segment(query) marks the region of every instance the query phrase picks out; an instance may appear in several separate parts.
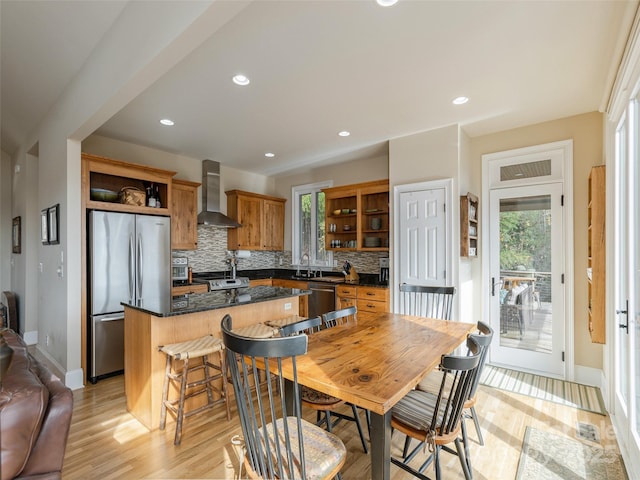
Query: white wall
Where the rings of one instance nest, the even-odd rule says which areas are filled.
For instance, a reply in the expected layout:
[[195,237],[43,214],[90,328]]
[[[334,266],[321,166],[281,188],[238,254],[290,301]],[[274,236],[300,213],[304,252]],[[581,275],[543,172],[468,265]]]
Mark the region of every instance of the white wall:
[[10,156],[1,150],[0,165],[0,292],[11,290],[12,228],[12,203],[11,199],[12,193],[11,189],[12,181],[12,165]]

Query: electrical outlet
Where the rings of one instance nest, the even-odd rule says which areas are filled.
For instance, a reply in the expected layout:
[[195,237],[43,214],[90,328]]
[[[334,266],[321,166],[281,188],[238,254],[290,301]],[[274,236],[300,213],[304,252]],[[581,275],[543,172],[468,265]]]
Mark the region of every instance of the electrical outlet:
[[285,311],[290,310],[291,310],[292,306],[293,305],[289,302],[284,304],[284,309]]
[[45,345],[48,346],[49,346],[50,340],[50,338],[48,334],[45,337]]

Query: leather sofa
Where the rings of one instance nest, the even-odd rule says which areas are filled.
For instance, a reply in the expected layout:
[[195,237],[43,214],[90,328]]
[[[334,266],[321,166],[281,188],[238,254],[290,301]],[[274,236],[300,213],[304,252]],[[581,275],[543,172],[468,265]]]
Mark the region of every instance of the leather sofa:
[[24,479],[60,479],[73,408],[73,398],[71,390],[28,352],[27,346],[13,330],[0,330],[0,334],[13,351],[13,355],[7,371],[1,376],[0,401],[0,441],[1,453],[0,476],[1,480],[17,478]]

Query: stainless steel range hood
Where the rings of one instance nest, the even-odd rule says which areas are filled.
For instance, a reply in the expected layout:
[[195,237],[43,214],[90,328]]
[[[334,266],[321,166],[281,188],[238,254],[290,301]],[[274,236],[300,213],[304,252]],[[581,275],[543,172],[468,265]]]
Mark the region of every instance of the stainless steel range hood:
[[233,228],[242,226],[238,222],[228,217],[220,212],[220,163],[210,160],[203,160],[202,165],[202,206],[203,210],[198,215],[198,224],[201,224],[226,228]]

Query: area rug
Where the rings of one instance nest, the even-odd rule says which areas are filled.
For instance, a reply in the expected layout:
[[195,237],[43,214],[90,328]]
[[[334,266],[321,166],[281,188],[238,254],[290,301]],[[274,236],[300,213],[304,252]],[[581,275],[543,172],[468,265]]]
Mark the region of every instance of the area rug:
[[620,455],[614,451],[605,449],[598,445],[589,445],[570,438],[539,430],[531,427],[527,427],[523,442],[523,446],[519,462],[516,480],[623,480],[628,478]]
[[606,415],[603,399],[599,388],[527,373],[494,366],[486,364],[482,372],[480,383],[494,388],[530,396],[541,399],[604,415]]

